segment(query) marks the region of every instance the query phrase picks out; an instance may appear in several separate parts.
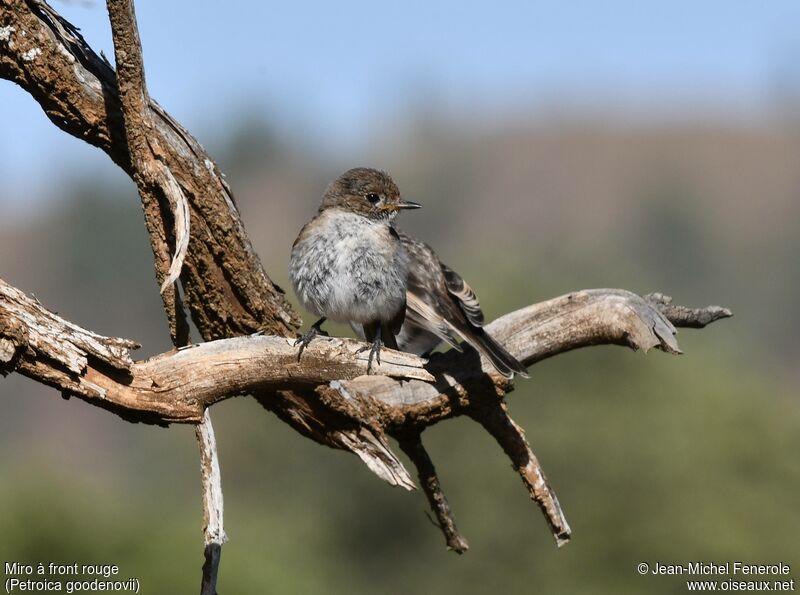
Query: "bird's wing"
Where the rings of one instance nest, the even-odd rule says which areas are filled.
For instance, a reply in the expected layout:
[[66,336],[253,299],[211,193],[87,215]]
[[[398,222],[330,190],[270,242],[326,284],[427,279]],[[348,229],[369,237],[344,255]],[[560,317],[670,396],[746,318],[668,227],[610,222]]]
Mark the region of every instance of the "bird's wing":
[[407,307],[406,316],[406,322],[412,325],[426,330],[432,333],[459,351],[463,350],[458,342],[460,337],[458,332],[453,325],[449,322],[438,312],[419,296],[415,293],[413,288],[409,287],[406,297],[406,303]]
[[472,346],[490,360],[498,372],[509,378],[515,373],[527,376],[526,368],[488,334],[483,329],[484,316],[475,293],[460,275],[442,263],[430,247],[401,233],[399,237],[408,251],[412,264],[409,271],[407,290],[407,305],[406,324],[415,327],[415,332],[427,332],[445,341],[456,349],[461,350],[460,339]]
[[472,289],[464,280],[460,275],[443,263],[440,263],[445,279],[447,290],[457,302],[460,308],[470,323],[476,327],[482,327],[484,320],[484,316],[478,298]]

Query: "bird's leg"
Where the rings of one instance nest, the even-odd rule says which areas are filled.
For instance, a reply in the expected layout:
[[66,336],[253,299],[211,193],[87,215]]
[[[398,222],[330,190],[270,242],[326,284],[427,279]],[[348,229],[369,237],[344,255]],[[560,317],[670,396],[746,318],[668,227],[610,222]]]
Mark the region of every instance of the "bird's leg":
[[359,349],[356,353],[360,353],[369,349],[370,351],[367,372],[369,374],[371,370],[373,356],[380,366],[381,328],[380,322],[376,324],[364,324],[365,338],[373,344],[366,346]]
[[368,362],[368,366],[367,373],[370,373],[373,356],[374,356],[377,363],[380,367],[381,362],[380,358],[381,338],[381,327],[382,326],[378,325],[376,335],[370,351]]
[[328,333],[320,328],[322,324],[326,321],[326,317],[322,317],[313,324],[309,330],[294,342],[294,346],[300,344],[300,348],[298,354],[298,361],[299,361],[303,351],[313,339],[317,335],[329,336]]

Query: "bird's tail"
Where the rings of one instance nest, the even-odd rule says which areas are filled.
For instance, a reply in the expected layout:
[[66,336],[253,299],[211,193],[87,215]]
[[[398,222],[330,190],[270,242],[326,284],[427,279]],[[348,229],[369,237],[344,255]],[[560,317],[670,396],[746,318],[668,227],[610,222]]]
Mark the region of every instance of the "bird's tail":
[[499,343],[493,338],[481,327],[473,327],[473,331],[470,335],[468,343],[474,347],[491,362],[498,372],[507,378],[511,378],[515,373],[527,379],[528,375],[526,367],[513,356]]

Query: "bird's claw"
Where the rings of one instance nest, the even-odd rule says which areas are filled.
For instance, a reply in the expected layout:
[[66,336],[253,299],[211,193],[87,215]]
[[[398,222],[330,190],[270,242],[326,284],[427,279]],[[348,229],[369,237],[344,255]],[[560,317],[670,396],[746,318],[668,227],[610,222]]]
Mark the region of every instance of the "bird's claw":
[[367,374],[370,374],[372,365],[373,357],[378,365],[381,366],[380,354],[381,342],[378,337],[372,344],[363,346],[356,351],[356,353],[361,353],[368,350],[370,351],[368,359]]
[[298,354],[298,362],[300,359],[302,354],[305,349],[317,335],[329,337],[329,334],[318,326],[314,325],[305,333],[294,341],[293,346],[301,345]]

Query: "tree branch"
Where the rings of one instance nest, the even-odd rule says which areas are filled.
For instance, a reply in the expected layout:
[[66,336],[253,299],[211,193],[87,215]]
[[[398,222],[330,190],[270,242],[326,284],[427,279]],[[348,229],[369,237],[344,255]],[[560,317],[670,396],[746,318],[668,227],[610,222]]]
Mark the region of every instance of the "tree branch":
[[699,310],[680,306],[672,305],[672,297],[659,293],[652,293],[644,296],[644,299],[658,305],[663,314],[674,324],[679,327],[698,328],[702,328],[720,319],[733,316],[729,309],[717,306],[711,306]]
[[[428,363],[414,355],[387,350],[378,370],[383,376],[367,375],[367,356],[357,352],[362,343],[345,339],[318,339],[312,343],[299,360],[292,340],[271,336],[252,336],[219,340],[163,354],[141,362],[132,362],[126,352],[136,344],[131,341],[99,337],[61,319],[21,292],[0,281],[0,341],[7,341],[6,372],[13,369],[131,419],[161,423],[202,421],[206,408],[219,400],[255,391],[262,403],[269,401],[280,416],[292,417],[296,428],[323,444],[355,452],[382,480],[411,489],[411,477],[384,441],[386,432],[396,436],[417,467],[422,484],[452,550],[465,551],[466,543],[457,531],[431,462],[418,440],[423,428],[453,416],[470,415],[492,434],[511,459],[534,500],[540,505],[559,545],[569,539],[570,529],[556,498],[521,429],[508,415],[501,398],[512,386],[475,352],[435,354]],[[695,327],[698,321],[731,316],[729,311],[716,307],[698,309],[676,308],[664,295],[653,301],[622,290],[602,289],[576,292],[512,312],[489,324],[489,330],[507,345],[515,356],[528,364],[579,347],[604,343],[626,345],[634,349],[659,348],[670,353],[680,353],[668,313],[676,313],[675,323]]]
[[559,547],[567,543],[571,535],[571,531],[555,494],[546,478],[537,458],[534,454],[521,427],[512,420],[504,403],[493,398],[484,405],[471,407],[470,415],[484,427],[497,441],[511,460],[513,465],[520,475],[531,497],[540,507]]
[[[353,378],[367,373],[367,353],[355,353],[362,344],[352,340],[320,339],[311,344],[299,361],[292,339],[272,336],[237,337],[209,342],[162,354],[143,361],[133,362],[128,351],[139,346],[133,341],[96,335],[62,319],[0,279],[0,337],[7,342],[10,357],[6,355],[5,372],[15,371],[120,414],[127,419],[160,423],[200,423],[206,408],[219,400],[260,390],[271,391],[310,387],[344,378]],[[398,378],[432,380],[432,376],[422,368],[424,360],[411,354],[388,350],[378,370]]]
[[[0,12],[0,27],[4,33],[0,43],[0,77],[17,83],[34,97],[54,124],[66,132],[105,151],[116,164],[137,181],[143,203],[145,219],[155,259],[157,280],[165,290],[162,295],[174,343],[178,345],[188,342],[188,329],[176,289],[168,284],[170,264],[168,231],[175,211],[176,219],[182,215],[181,201],[171,210],[169,196],[185,195],[189,205],[189,216],[184,218],[191,232],[181,278],[185,301],[204,340],[261,332],[291,337],[302,321],[286,299],[282,289],[270,281],[246,234],[229,187],[219,169],[197,140],[146,94],[142,73],[137,78],[135,66],[123,76],[123,87],[129,83],[134,95],[128,110],[133,116],[124,121],[116,74],[109,63],[90,48],[76,28],[61,17],[43,0],[5,0],[4,10]],[[152,152],[154,167],[163,174],[150,185],[136,178],[141,167],[130,149],[126,129],[146,101],[148,106],[140,120],[148,122],[147,147],[142,146],[140,153]],[[306,430],[301,417],[287,411],[287,401],[276,403],[265,397],[259,401],[302,434]],[[374,441],[351,431],[348,449],[366,457],[374,448]],[[345,448],[338,431],[324,437],[323,442]],[[124,50],[138,43],[123,39],[114,45]],[[301,395],[295,395],[295,402],[301,402]],[[167,164],[165,171],[156,164]],[[174,242],[180,251],[180,239]],[[179,230],[185,227],[176,221]]]
[[[159,161],[167,163],[177,185],[188,200],[192,233],[181,277],[185,292],[185,299],[196,325],[206,340],[261,331],[289,337],[300,325],[300,318],[285,298],[283,291],[269,279],[251,245],[238,214],[231,191],[214,162],[194,137],[150,98],[145,113],[149,114],[148,147]],[[76,28],[65,20],[43,0],[4,0],[0,18],[0,77],[18,84],[32,95],[55,125],[68,133],[105,151],[114,162],[133,178],[138,174],[130,151],[115,72],[110,65],[90,48]],[[146,206],[146,220],[156,256],[156,270],[168,270],[170,259],[167,232],[171,224],[155,225],[158,220],[172,221],[168,207],[164,213],[155,212],[158,204],[169,205],[167,187],[145,188],[154,199]]]
[[[609,344],[627,346],[635,350],[656,348],[675,355],[681,353],[675,338],[676,326],[696,327],[696,321],[708,318],[710,312],[714,312],[717,319],[732,316],[729,310],[715,306],[698,309],[684,308],[674,322],[667,316],[675,312],[673,305],[661,312],[663,304],[621,289],[594,289],[579,291],[522,308],[499,318],[487,326],[487,331],[508,348],[509,352],[528,366],[549,357],[586,346]],[[389,431],[431,425],[451,416],[461,414],[471,406],[474,395],[502,395],[510,386],[488,362],[480,360],[477,353],[452,351],[434,354],[425,368],[438,379],[435,383],[413,380],[401,383],[383,376],[365,376],[342,382],[340,388],[368,403],[364,408],[378,408],[385,412]]]
[[[107,4],[116,58],[118,92],[123,114],[127,143],[131,158],[134,179],[140,192],[151,240],[154,244],[157,271],[162,295],[169,291],[170,296],[165,298],[165,308],[168,313],[177,313],[182,319],[183,309],[176,289],[171,286],[179,277],[187,251],[190,234],[190,225],[188,201],[167,164],[163,161],[164,154],[155,135],[149,95],[146,86],[141,46],[133,2],[129,0],[108,0]],[[164,235],[166,213],[162,210],[159,199],[162,192],[168,203],[174,223],[175,254],[171,262],[164,252],[167,246]],[[177,339],[179,344],[185,344],[189,341]],[[183,329],[189,330],[184,320]]]
[[223,516],[224,507],[216,440],[208,409],[203,413],[203,421],[196,426],[196,435],[201,455],[201,476],[203,488],[204,532],[204,554],[205,562],[202,570],[201,595],[216,595],[216,586],[222,546],[228,539],[224,529]]
[[[367,355],[356,352],[364,344],[350,339],[320,338],[311,343],[299,360],[293,341],[280,337],[260,335],[217,340],[133,363],[127,352],[137,346],[133,341],[99,336],[67,322],[0,280],[0,335],[14,355],[6,358],[6,372],[14,370],[106,408],[164,423],[199,423],[206,407],[225,398],[258,390],[275,402],[287,399],[280,391],[295,389],[306,392],[315,390],[316,397],[301,401],[307,407],[304,423],[310,435],[315,414],[321,409],[391,433],[420,429],[486,404],[486,398],[498,400],[512,385],[474,352],[434,354],[428,362],[414,355],[388,350],[377,370],[383,375],[366,375]],[[580,347],[602,344],[625,344],[635,350],[656,347],[671,353],[680,353],[671,320],[660,311],[661,305],[623,290],[601,289],[576,292],[509,313],[488,325],[489,331],[508,346],[512,354],[528,364]],[[682,308],[676,324],[692,326],[718,307],[695,309]],[[731,316],[730,311],[722,310],[719,317]]]
[[420,432],[414,432],[409,435],[398,436],[398,441],[401,448],[416,466],[420,483],[431,507],[437,518],[438,526],[445,537],[447,548],[461,555],[468,550],[468,542],[459,532],[447,499],[443,491],[434,465],[422,443]]
[[[133,178],[138,187],[155,261],[156,273],[173,344],[178,347],[189,344],[189,325],[176,282],[180,276],[187,252],[190,235],[190,222],[188,201],[168,164],[163,161],[164,153],[158,144],[149,107],[150,99],[147,91],[141,46],[133,0],[107,0],[117,67],[117,87],[122,108],[127,143],[133,168]],[[204,537],[205,562],[202,569],[201,595],[216,595],[216,585],[222,546],[226,538],[223,517],[223,497],[215,435],[209,411],[204,410],[201,422],[196,426],[196,437],[201,457],[201,479],[203,487]],[[168,214],[172,215],[175,252],[170,263],[166,233]],[[171,213],[164,206],[164,198],[167,202]]]

